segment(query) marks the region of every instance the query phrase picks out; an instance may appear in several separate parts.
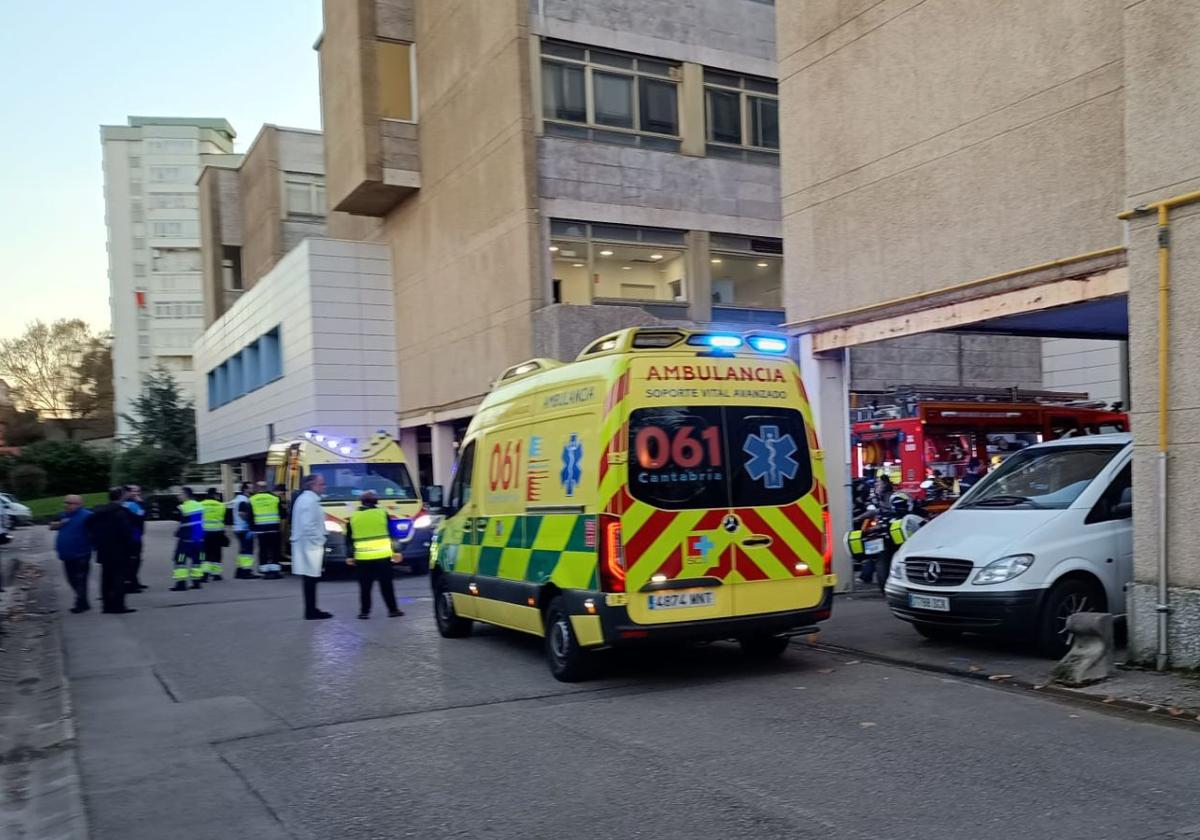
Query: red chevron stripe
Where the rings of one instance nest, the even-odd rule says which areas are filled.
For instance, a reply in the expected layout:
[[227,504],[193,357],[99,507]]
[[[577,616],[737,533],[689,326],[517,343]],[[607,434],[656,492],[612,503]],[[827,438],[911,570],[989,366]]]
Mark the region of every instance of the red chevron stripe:
[[736,569],[746,581],[755,581],[768,579],[768,575],[757,565],[749,555],[738,546],[732,546],[736,555]]
[[625,544],[625,549],[627,569],[631,570],[665,529],[671,525],[678,514],[671,511],[655,510],[647,521],[642,526]]
[[768,550],[783,564],[790,575],[796,577],[800,576],[811,575],[812,571],[806,567],[805,571],[798,571],[795,565],[804,562],[781,535],[755,510],[750,509],[736,511],[742,518],[746,525],[752,529],[754,533],[768,536],[773,540]]
[[683,551],[681,546],[677,546],[654,574],[663,574],[669,579],[674,579],[680,574],[683,564]]
[[813,523],[798,504],[781,507],[782,511],[789,520],[801,533],[818,553],[823,550],[823,535],[820,528]]

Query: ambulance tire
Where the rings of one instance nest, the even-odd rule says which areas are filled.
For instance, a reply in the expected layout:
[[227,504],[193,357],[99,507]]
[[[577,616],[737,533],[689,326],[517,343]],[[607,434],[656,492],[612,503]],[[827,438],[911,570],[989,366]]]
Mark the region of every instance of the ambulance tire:
[[544,641],[547,660],[552,674],[557,680],[570,683],[588,679],[594,672],[593,656],[580,645],[575,635],[564,601],[561,597],[554,597],[545,611],[545,636]]
[[786,636],[764,633],[758,633],[741,637],[739,641],[743,654],[749,658],[761,661],[766,661],[776,659],[784,653],[790,644],[790,638]]
[[435,583],[434,592],[434,599],[435,621],[440,635],[445,638],[461,638],[469,635],[473,624],[471,620],[462,618],[456,614],[453,604],[453,600],[444,580],[439,578]]

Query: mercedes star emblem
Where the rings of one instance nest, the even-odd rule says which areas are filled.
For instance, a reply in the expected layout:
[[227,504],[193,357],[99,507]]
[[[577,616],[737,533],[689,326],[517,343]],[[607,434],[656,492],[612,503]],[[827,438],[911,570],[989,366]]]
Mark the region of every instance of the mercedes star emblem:
[[930,583],[935,583],[939,580],[941,572],[940,564],[936,561],[930,561],[926,566],[924,574],[925,580]]

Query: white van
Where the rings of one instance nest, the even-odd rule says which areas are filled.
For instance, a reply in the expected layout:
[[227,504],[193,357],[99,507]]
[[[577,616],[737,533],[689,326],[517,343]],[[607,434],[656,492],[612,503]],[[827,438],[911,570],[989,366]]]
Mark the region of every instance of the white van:
[[1132,544],[1131,435],[1111,434],[1064,439],[1033,446],[1012,455],[946,512],[918,531],[901,547],[893,562],[885,592],[892,614],[911,623],[926,638],[953,639],[965,632],[997,634],[1033,640],[1047,656],[1060,657],[1070,645],[1065,626],[1068,615],[1081,611],[1125,613],[1124,587],[1132,579]]

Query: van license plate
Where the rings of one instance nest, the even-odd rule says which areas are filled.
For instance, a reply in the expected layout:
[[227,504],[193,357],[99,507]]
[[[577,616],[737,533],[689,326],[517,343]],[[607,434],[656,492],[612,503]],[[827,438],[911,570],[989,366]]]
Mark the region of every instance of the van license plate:
[[911,608],[946,612],[950,612],[950,605],[948,597],[938,596],[930,596],[909,594],[909,604]]
[[884,540],[880,538],[867,540],[864,545],[864,552],[868,555],[876,555],[884,552]]
[[715,604],[715,592],[682,592],[676,593],[652,594],[648,596],[648,608],[652,610],[690,607],[711,606]]

